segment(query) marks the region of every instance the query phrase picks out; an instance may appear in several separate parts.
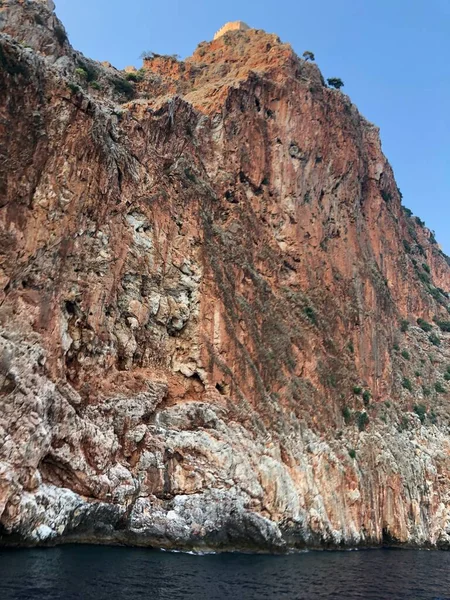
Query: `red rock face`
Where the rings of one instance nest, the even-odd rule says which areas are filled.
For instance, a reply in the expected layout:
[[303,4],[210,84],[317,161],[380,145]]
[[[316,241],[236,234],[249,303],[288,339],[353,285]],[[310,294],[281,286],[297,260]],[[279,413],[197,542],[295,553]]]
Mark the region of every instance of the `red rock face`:
[[[2,35],[1,46],[0,150],[3,165],[0,187],[1,390],[0,395],[0,533],[3,543],[46,543],[60,540],[111,541],[170,547],[258,548],[281,549],[289,546],[394,543],[447,546],[450,532],[446,500],[449,488],[448,389],[450,376],[449,313],[450,267],[429,231],[406,213],[390,167],[382,153],[377,129],[363,118],[344,93],[326,88],[316,65],[298,59],[289,45],[262,31],[234,31],[201,46],[183,63],[173,57],[149,56],[140,72],[125,74],[86,59],[68,47],[43,53],[42,39],[60,24],[42,4],[11,2],[3,9],[3,31],[21,35],[31,50]],[[36,14],[52,25],[36,34]]]

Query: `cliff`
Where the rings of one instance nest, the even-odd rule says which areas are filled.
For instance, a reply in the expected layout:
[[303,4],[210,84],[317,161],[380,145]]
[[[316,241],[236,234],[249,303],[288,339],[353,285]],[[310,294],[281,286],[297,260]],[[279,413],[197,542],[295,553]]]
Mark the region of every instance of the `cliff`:
[[149,54],[140,71],[117,72],[110,64],[91,61],[72,49],[50,2],[8,0],[0,8],[0,452],[0,544],[49,544],[71,541],[122,543],[171,548],[251,549],[280,551],[293,547],[367,546],[385,543],[448,548],[450,539],[450,393],[450,265],[429,230],[403,206],[391,169],[382,152],[377,128],[365,120],[343,92],[327,88],[317,65],[302,60],[276,36],[258,30],[234,31],[200,45],[189,60]]

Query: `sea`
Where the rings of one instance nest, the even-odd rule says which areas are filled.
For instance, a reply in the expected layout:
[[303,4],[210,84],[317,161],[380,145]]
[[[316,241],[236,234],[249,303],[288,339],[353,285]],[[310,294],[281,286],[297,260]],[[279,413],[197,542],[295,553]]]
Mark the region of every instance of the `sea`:
[[75,545],[41,549],[0,549],[0,600],[148,600],[260,600],[265,599],[306,600],[450,600],[450,552],[384,549],[349,551],[314,551],[283,555],[271,555],[228,553],[203,555],[160,551],[136,548]]

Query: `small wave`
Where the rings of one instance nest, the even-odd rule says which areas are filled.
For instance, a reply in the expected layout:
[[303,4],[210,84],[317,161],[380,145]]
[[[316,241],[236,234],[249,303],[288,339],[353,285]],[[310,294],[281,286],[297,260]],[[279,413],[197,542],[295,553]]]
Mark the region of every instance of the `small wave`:
[[175,554],[175,553],[191,555],[199,556],[210,555],[221,554],[217,552],[212,550],[188,550],[174,549],[170,549],[160,548],[159,551],[164,552],[171,553]]

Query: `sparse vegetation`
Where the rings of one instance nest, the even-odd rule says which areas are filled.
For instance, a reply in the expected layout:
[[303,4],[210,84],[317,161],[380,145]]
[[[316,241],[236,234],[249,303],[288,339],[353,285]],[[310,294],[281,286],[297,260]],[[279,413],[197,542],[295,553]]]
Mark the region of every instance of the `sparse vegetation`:
[[353,459],[357,458],[356,457],[356,453],[355,449],[350,449],[348,450],[349,456]]
[[80,87],[76,84],[72,82],[68,82],[68,87],[71,91],[74,94],[79,92],[80,91]]
[[406,377],[404,377],[402,381],[402,384],[403,388],[404,388],[411,392],[412,390],[412,385],[410,380]]
[[138,72],[130,72],[125,74],[125,78],[129,81],[135,82],[136,83],[141,82],[144,78],[144,74],[140,71],[136,71]]
[[363,401],[366,406],[369,404],[371,397],[371,392],[368,390],[364,390],[362,397],[363,397]]
[[77,60],[78,67],[75,71],[76,73],[90,83],[96,80],[98,76],[98,69],[93,66],[89,61],[85,60]]
[[350,409],[346,406],[342,409],[342,415],[344,419],[345,424],[348,425],[351,421],[351,413]]
[[338,78],[329,78],[328,77],[327,82],[329,86],[339,90],[340,88],[344,86],[342,79]]
[[450,332],[450,321],[435,320],[436,323],[441,330],[441,331],[446,332]]
[[132,84],[124,79],[119,78],[115,77],[110,80],[116,92],[120,94],[125,96],[130,99],[134,96],[134,88]]
[[401,332],[405,333],[408,330],[409,326],[409,321],[405,319],[404,318],[401,322],[400,326]]
[[439,381],[435,383],[435,389],[437,393],[446,393],[447,390],[446,389]]
[[417,322],[418,325],[423,331],[428,332],[432,331],[432,325],[423,319],[418,317]]
[[[407,217],[412,217],[413,213],[410,209],[404,206],[402,206],[403,210],[405,213]],[[401,194],[400,190],[398,190],[401,198],[402,198],[402,194]]]
[[303,57],[305,61],[315,61],[315,56],[313,52],[309,51],[305,51],[303,54]]
[[98,81],[93,81],[90,83],[90,87],[96,90],[101,90],[102,88]]
[[414,406],[414,411],[417,415],[422,423],[424,423],[427,412],[426,406],[422,404],[417,404],[415,405]]
[[410,356],[409,352],[405,349],[401,352],[402,357],[407,360],[410,360]]
[[357,423],[359,431],[364,431],[366,427],[369,422],[369,418],[368,414],[364,411],[358,414]]
[[430,284],[431,282],[430,278],[427,273],[422,272],[418,271],[417,273],[418,277],[422,282],[426,284]]
[[429,340],[433,345],[438,346],[442,345],[441,344],[441,341],[438,336],[434,333],[433,333],[429,336]]
[[79,77],[83,79],[87,80],[87,72],[84,68],[80,67],[79,67],[75,69],[75,74]]
[[424,221],[419,218],[421,217],[416,216],[415,218],[416,222],[419,226],[423,228],[424,226],[425,228],[425,223]]
[[198,180],[197,179],[194,172],[189,168],[185,168],[184,171],[185,176],[193,183],[194,183]]
[[307,306],[304,308],[304,312],[307,318],[315,325],[319,324],[318,323],[317,316],[314,310],[311,306]]

